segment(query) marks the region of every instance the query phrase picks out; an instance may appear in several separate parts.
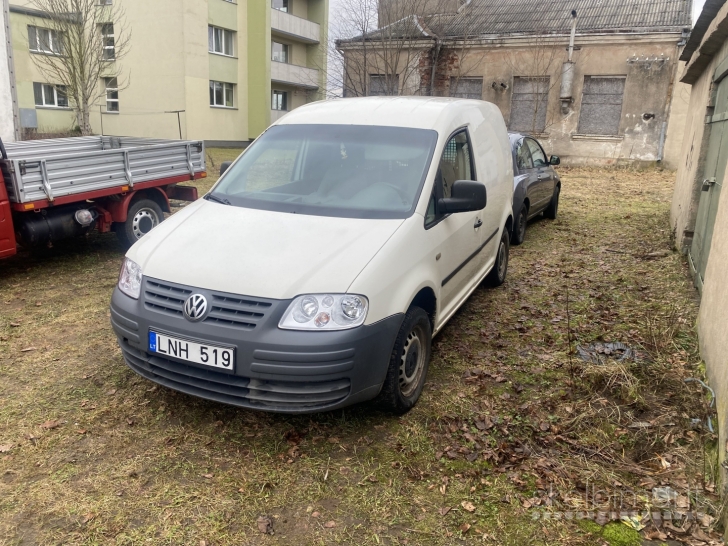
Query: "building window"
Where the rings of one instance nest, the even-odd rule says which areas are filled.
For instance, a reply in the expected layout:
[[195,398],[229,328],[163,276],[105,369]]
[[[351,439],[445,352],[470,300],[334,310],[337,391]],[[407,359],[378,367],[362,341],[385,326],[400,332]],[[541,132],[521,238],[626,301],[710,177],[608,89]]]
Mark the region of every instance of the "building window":
[[272,51],[272,60],[283,63],[289,63],[289,45],[283,44],[277,42],[273,42],[271,47]]
[[37,106],[68,108],[68,100],[65,86],[57,86],[35,82],[33,83],[35,103]]
[[30,51],[41,53],[54,54],[59,55],[63,53],[63,46],[62,33],[54,30],[32,26],[28,26],[29,47]]
[[106,112],[119,112],[119,94],[117,78],[104,78],[105,85],[106,97]]
[[113,0],[99,0],[99,4],[102,5],[112,5]]
[[459,78],[451,77],[450,84],[450,96],[460,98],[475,99],[482,100],[482,93],[483,77],[465,77]]
[[290,0],[272,0],[272,8],[283,12],[289,13],[290,11]]
[[272,110],[284,111],[288,111],[288,93],[283,91],[273,90],[272,93]]
[[626,77],[619,77],[585,76],[578,128],[578,133],[582,134],[605,135],[618,135],[621,117],[623,97]]
[[101,29],[103,53],[103,59],[111,61],[115,59],[115,46],[114,29],[113,24],[107,23],[101,25]]
[[229,30],[217,27],[209,26],[208,31],[209,52],[230,56],[234,56],[234,37],[233,39],[234,32]]
[[550,81],[550,77],[514,77],[509,130],[530,133],[542,133],[545,129]]
[[377,75],[373,74],[370,75],[369,88],[369,96],[391,96],[399,94],[399,75]]
[[210,106],[227,107],[233,108],[234,104],[234,85],[230,83],[210,81]]

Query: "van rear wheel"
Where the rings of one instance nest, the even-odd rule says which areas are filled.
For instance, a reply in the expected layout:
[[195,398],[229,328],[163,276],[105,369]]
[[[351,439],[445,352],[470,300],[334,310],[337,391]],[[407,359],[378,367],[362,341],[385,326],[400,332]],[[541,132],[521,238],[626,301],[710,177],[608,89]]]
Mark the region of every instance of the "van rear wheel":
[[127,221],[115,224],[116,233],[120,241],[126,246],[131,246],[164,220],[164,215],[162,210],[158,204],[154,201],[149,199],[141,199],[132,204],[129,208],[127,214]]
[[495,287],[502,285],[505,281],[508,269],[510,240],[508,230],[504,228],[499,244],[496,257],[496,260],[491,270],[486,277],[486,282],[488,286]]
[[411,307],[406,314],[395,342],[384,384],[376,402],[384,410],[398,414],[404,414],[414,407],[420,396],[425,383],[431,355],[431,347],[432,331],[429,317],[425,311],[418,307]]

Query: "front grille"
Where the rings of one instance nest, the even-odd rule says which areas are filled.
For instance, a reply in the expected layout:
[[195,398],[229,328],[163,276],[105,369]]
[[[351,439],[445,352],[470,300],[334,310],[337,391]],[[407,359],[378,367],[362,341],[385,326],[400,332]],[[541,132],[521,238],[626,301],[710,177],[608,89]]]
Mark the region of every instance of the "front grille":
[[294,412],[299,411],[313,411],[324,409],[344,400],[350,393],[350,379],[313,382],[269,381],[237,376],[199,368],[156,356],[152,356],[131,346],[124,340],[120,338],[120,345],[127,365],[140,375],[152,381],[181,392],[229,404],[251,408]]
[[207,291],[146,278],[143,292],[145,309],[173,316],[183,317],[183,310],[186,299],[195,292],[202,292],[211,297],[210,310],[203,322],[248,330],[252,330],[264,319],[267,312],[272,306],[271,302],[249,297]]

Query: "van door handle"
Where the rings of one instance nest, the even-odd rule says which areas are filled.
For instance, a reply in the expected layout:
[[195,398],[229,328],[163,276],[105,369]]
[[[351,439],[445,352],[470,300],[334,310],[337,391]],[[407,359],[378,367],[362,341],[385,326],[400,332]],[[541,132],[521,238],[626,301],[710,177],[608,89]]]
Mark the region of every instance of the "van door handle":
[[474,229],[477,229],[481,227],[483,223],[479,218],[477,218],[474,225]]
[[702,191],[709,191],[710,187],[716,184],[716,180],[713,176],[713,178],[710,178],[704,179],[702,187]]

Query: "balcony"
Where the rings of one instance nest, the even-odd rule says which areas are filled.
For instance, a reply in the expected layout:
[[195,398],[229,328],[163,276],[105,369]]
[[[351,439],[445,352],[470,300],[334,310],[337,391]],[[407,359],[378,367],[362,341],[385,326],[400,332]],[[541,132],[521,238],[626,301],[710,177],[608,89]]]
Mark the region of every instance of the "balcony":
[[311,21],[290,14],[276,9],[271,9],[271,29],[274,34],[278,34],[297,41],[309,44],[318,44],[321,39],[321,32],[320,25]]
[[286,84],[307,89],[315,90],[319,88],[319,70],[291,64],[271,61],[271,81],[274,83]]

